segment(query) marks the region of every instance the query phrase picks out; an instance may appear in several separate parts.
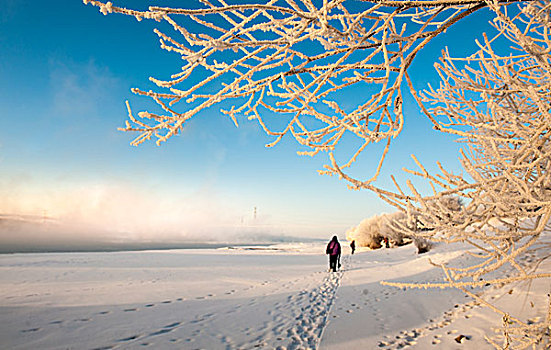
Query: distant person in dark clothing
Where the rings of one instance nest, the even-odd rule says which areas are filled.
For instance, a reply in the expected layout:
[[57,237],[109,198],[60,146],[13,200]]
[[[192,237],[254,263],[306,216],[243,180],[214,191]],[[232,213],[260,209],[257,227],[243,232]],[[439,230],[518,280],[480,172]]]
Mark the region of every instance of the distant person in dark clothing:
[[351,250],[351,254],[353,255],[355,250],[355,240],[351,240],[353,241],[350,243]]
[[340,268],[340,261],[339,263],[341,252],[341,247],[339,242],[337,236],[333,236],[332,240],[328,243],[326,250],[326,254],[330,255],[329,256],[329,270],[335,272],[337,271],[337,263]]

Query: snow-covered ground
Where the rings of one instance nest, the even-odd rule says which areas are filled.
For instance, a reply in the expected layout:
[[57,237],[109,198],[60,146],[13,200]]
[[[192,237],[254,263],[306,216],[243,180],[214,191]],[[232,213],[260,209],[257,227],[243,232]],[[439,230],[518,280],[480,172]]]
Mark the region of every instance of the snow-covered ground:
[[[442,272],[428,261],[464,263],[469,257],[463,254],[468,247],[461,245],[438,245],[429,253],[417,255],[413,246],[373,251],[359,251],[352,257],[345,241],[341,272],[329,273],[323,244],[290,244],[251,248],[93,253],[0,254],[0,349],[129,349],[148,347],[155,349],[398,349],[408,347],[420,349],[492,349],[483,334],[494,334],[493,328],[500,325],[500,317],[475,303],[457,290],[405,290],[381,285],[379,281],[442,281]],[[485,297],[503,304],[515,303],[515,316],[530,318],[544,317],[545,310],[533,308],[531,302],[539,306],[550,290],[550,281],[543,281],[484,290]],[[545,262],[538,268],[549,271],[549,263]]]

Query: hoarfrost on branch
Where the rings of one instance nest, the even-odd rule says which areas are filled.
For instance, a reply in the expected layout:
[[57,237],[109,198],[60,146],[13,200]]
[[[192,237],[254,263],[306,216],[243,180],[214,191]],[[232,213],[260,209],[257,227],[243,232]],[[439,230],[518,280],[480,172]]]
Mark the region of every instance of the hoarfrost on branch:
[[[477,0],[377,1],[350,2],[343,0],[272,0],[265,3],[228,5],[224,0],[202,1],[203,7],[196,9],[152,7],[144,11],[131,10],[98,1],[85,0],[105,14],[118,13],[167,23],[171,33],[155,29],[162,49],[180,55],[185,65],[168,80],[149,78],[159,88],[159,92],[132,89],[134,93],[152,98],[159,105],[161,113],[144,111],[135,115],[127,102],[129,119],[124,130],[138,132],[134,146],[154,137],[158,145],[180,132],[186,123],[206,109],[223,103],[222,112],[237,125],[239,115],[255,120],[273,140],[267,147],[275,146],[286,134],[293,137],[307,150],[298,153],[309,155],[327,151],[330,160],[322,173],[335,174],[349,182],[352,189],[369,189],[406,214],[406,220],[395,221],[394,228],[408,235],[432,241],[468,242],[478,249],[479,263],[465,268],[442,266],[447,282],[424,285],[393,283],[388,284],[411,287],[452,287],[461,289],[502,316],[504,325],[502,338],[487,338],[496,348],[536,348],[548,346],[551,321],[551,302],[540,307],[547,310],[547,317],[534,325],[516,318],[488,303],[466,288],[551,277],[521,264],[519,258],[530,250],[543,252],[542,259],[549,258],[549,246],[539,240],[551,217],[551,42],[550,1],[481,1]],[[401,133],[404,124],[403,95],[411,93],[436,130],[458,137],[464,144],[460,156],[465,176],[454,175],[438,163],[440,173],[431,173],[414,157],[419,169],[406,171],[428,182],[434,193],[424,195],[408,180],[404,187],[393,178],[396,189],[381,189],[375,182],[392,141]],[[494,31],[478,42],[479,51],[468,57],[454,58],[446,50],[436,66],[442,81],[438,87],[416,92],[407,70],[420,50],[455,23],[484,7],[493,13]],[[361,180],[352,176],[346,171],[360,154],[377,142],[383,145],[375,171]],[[339,93],[355,84],[363,84],[365,95],[356,106],[345,108],[338,104]],[[340,164],[333,153],[346,135],[353,135],[359,140],[358,147]],[[491,279],[488,274],[506,266],[516,269],[517,276],[506,279]],[[492,45],[504,40],[510,44],[504,53],[502,45],[495,49]]]

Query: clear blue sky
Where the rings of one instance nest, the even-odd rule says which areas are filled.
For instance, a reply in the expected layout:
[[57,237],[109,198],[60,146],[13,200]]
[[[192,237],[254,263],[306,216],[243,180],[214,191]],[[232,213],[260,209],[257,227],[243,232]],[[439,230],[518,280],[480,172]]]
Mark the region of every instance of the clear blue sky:
[[[105,17],[95,7],[83,5],[81,1],[58,1],[4,0],[0,17],[0,214],[46,215],[57,220],[72,221],[106,230],[121,238],[156,239],[203,235],[208,239],[232,236],[241,231],[325,238],[338,233],[342,238],[346,229],[373,215],[394,210],[368,192],[351,191],[338,178],[321,176],[316,172],[327,159],[325,154],[314,158],[296,156],[297,144],[289,138],[276,148],[268,149],[263,146],[271,140],[262,133],[254,122],[242,122],[238,129],[214,107],[190,123],[182,134],[159,147],[152,142],[136,147],[129,146],[135,135],[118,131],[127,117],[124,100],[139,105],[142,98],[132,95],[129,88],[148,86],[148,76],[160,77],[179,71],[178,61],[158,47],[157,37],[152,31],[157,22],[137,22],[134,18],[113,14]],[[457,171],[457,144],[447,136],[436,134],[408,96],[405,105],[407,125],[403,135],[395,142],[380,183],[387,187],[389,173],[399,174],[402,167],[412,167],[411,152],[430,165],[439,159]],[[482,14],[447,32],[419,55],[410,71],[418,87],[438,81],[431,64],[446,44],[460,54],[474,49],[473,37],[479,37],[487,18]],[[355,169],[357,175],[376,166],[367,155]],[[358,96],[342,96],[343,103]],[[140,3],[133,1],[124,5],[140,7]]]

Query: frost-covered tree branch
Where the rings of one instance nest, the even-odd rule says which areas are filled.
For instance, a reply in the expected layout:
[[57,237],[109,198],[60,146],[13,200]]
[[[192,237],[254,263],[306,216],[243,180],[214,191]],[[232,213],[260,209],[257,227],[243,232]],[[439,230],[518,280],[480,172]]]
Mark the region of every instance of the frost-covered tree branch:
[[[162,49],[180,55],[185,65],[168,79],[149,78],[159,87],[159,92],[131,89],[134,93],[152,98],[160,107],[158,111],[142,111],[135,115],[128,104],[129,119],[124,130],[138,132],[139,136],[133,142],[134,146],[155,137],[158,145],[179,132],[191,118],[199,117],[203,110],[226,101],[233,101],[222,112],[238,124],[238,116],[243,115],[258,122],[264,131],[274,139],[267,147],[275,146],[285,135],[292,135],[305,149],[300,154],[314,155],[321,151],[332,153],[346,134],[354,135],[359,141],[357,148],[338,168],[347,168],[369,144],[384,142],[379,164],[370,181],[376,179],[392,139],[398,136],[404,124],[402,105],[403,84],[408,68],[419,50],[456,21],[487,5],[480,1],[455,1],[421,7],[421,2],[364,2],[352,13],[343,0],[325,1],[315,4],[311,1],[273,0],[263,4],[228,5],[223,1],[202,1],[204,8],[190,9],[151,7],[145,11],[130,10],[97,1],[83,1],[99,7],[102,14],[119,13],[168,23],[173,30],[169,33],[155,29]],[[339,91],[356,84],[368,86],[369,90],[354,107],[346,110],[338,104]],[[195,22],[193,30],[180,21],[181,17]],[[328,167],[326,173],[336,173],[335,167]]]
[[[161,48],[181,57],[183,64],[169,79],[149,78],[159,90],[132,89],[133,93],[154,99],[158,110],[134,112],[127,102],[129,119],[124,130],[138,133],[134,146],[153,138],[159,144],[178,134],[190,119],[200,117],[203,111],[216,106],[237,125],[242,116],[259,123],[265,133],[273,138],[268,147],[274,146],[287,135],[294,137],[302,147],[301,154],[310,155],[327,152],[330,162],[322,173],[335,174],[349,182],[352,188],[371,190],[404,213],[394,226],[397,232],[433,241],[469,243],[479,251],[477,264],[464,268],[442,266],[448,281],[438,285],[459,288],[481,285],[551,277],[548,273],[535,272],[520,263],[519,258],[529,250],[545,251],[550,249],[539,242],[551,216],[551,114],[550,1],[492,1],[460,0],[351,2],[343,0],[272,0],[262,4],[228,4],[223,0],[202,1],[199,9],[152,7],[145,10],[132,10],[99,1],[84,1],[100,8],[102,14],[117,13],[163,22],[165,30],[156,29]],[[394,190],[377,187],[376,181],[392,141],[401,133],[404,123],[403,98],[410,92],[436,130],[461,138],[465,146],[460,154],[465,176],[455,175],[438,162],[440,173],[431,173],[414,157],[418,170],[406,170],[411,176],[423,179],[432,187],[432,194],[423,193],[409,181],[401,185],[393,178]],[[457,22],[483,8],[489,8],[494,15],[495,34],[488,34],[478,43],[479,51],[469,57],[453,58],[446,50],[436,67],[441,79],[440,86],[423,91],[415,91],[408,70],[417,54],[430,42]],[[549,340],[551,313],[536,326],[508,316],[507,310],[497,310],[507,321],[504,348],[536,347]],[[369,152],[377,142],[383,145],[375,170],[362,180],[353,177],[346,171],[362,152]],[[353,107],[339,106],[339,93],[355,85],[361,85],[365,93]],[[349,134],[357,140],[357,148],[341,162],[334,153]],[[504,281],[487,276],[505,267],[516,269],[517,277]],[[465,206],[450,205],[449,198],[457,198]]]
[[[434,230],[415,233],[432,240],[469,242],[480,250],[479,263],[466,268],[445,267],[449,287],[477,286],[481,281],[490,284],[510,283],[538,278],[551,278],[551,273],[539,273],[520,263],[520,258],[530,250],[540,250],[542,260],[550,257],[549,246],[540,242],[541,233],[550,229],[548,224],[551,213],[551,144],[549,139],[551,128],[551,42],[550,1],[522,4],[514,17],[496,4],[489,4],[496,15],[493,23],[497,34],[478,43],[480,49],[476,54],[465,58],[452,58],[447,51],[436,67],[442,79],[440,86],[421,93],[417,98],[427,115],[442,132],[461,136],[466,148],[461,153],[462,166],[469,176],[453,176],[441,167],[441,174],[429,174],[419,162],[419,170],[409,173],[426,179],[434,190],[433,196],[421,196],[409,181],[409,197],[401,189],[396,193],[380,193],[402,208],[416,220],[420,220]],[[530,325],[509,315],[506,310],[497,310],[506,320],[507,331],[500,348],[543,348],[549,345],[549,331],[551,312],[549,305],[539,305],[543,310],[547,310],[547,317],[538,324]],[[438,206],[443,195],[452,195],[465,199],[466,205],[460,210],[450,210],[447,206]],[[506,266],[516,270],[516,276],[503,281],[493,281],[487,277],[491,273]],[[500,40],[508,43],[513,48],[496,45]]]

